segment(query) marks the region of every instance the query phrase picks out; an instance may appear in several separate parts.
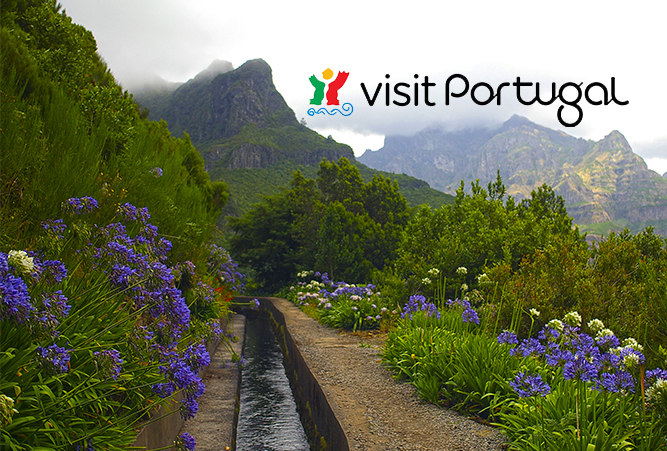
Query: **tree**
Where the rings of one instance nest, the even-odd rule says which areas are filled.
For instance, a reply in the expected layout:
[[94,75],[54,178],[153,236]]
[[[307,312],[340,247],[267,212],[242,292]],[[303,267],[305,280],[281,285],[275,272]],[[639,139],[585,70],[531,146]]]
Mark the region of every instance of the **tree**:
[[[268,290],[276,289],[282,283],[288,283],[293,274],[302,269],[316,269],[349,282],[363,282],[369,279],[373,268],[382,269],[396,257],[396,250],[409,216],[407,202],[398,190],[397,183],[383,177],[376,177],[365,185],[357,168],[343,157],[337,162],[321,161],[317,180],[307,180],[299,171],[295,172],[289,189],[279,196],[267,198],[244,217],[230,222],[237,234],[232,241],[232,250],[240,253],[235,258],[255,269],[260,284]],[[271,238],[270,257],[265,241]],[[273,261],[270,274],[265,261]],[[282,265],[277,262],[278,257],[286,259]]]

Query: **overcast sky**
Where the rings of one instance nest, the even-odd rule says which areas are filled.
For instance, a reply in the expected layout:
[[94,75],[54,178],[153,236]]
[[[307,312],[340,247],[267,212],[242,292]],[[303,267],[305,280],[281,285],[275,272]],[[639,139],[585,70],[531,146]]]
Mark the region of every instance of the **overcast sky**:
[[[250,59],[263,58],[272,68],[275,85],[299,118],[304,117],[311,128],[351,145],[358,156],[367,148],[381,148],[385,134],[410,134],[435,124],[450,129],[465,127],[498,125],[516,113],[535,122],[583,138],[597,140],[618,129],[650,167],[661,174],[667,171],[667,85],[666,32],[667,3],[660,1],[569,1],[449,1],[427,2],[304,1],[136,0],[60,0],[68,15],[94,33],[100,53],[118,80],[129,90],[156,75],[168,81],[185,82],[209,66],[214,59],[228,60],[236,67]],[[503,88],[500,104],[474,105],[467,96],[445,105],[445,83],[450,74],[465,74],[471,86],[482,81],[494,87],[517,80],[537,82],[550,91],[551,83],[601,83],[611,88],[611,77],[615,77],[616,98],[629,105],[592,106],[582,99],[583,119],[579,125],[568,129],[559,123],[556,114],[561,101],[548,106],[518,104],[515,88]],[[320,78],[324,69],[351,73],[338,98],[355,106],[351,117],[306,115],[314,91],[307,78],[313,74]],[[414,82],[415,73],[437,84],[429,92],[433,107],[425,106],[421,90],[419,106],[385,106],[382,98],[370,108],[359,86],[363,82],[372,93],[380,82],[385,82],[385,74],[390,74],[390,82]],[[570,100],[577,94],[571,87],[564,96]],[[592,97],[599,98],[601,90],[592,90]],[[566,115],[575,112],[568,106]]]

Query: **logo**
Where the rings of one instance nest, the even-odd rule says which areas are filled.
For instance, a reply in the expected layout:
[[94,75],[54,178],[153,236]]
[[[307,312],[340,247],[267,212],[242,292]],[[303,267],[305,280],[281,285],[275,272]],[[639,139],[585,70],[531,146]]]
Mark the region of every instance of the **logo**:
[[[326,91],[327,106],[336,106],[340,105],[338,97],[339,90],[343,87],[349,75],[349,72],[339,72],[335,79],[327,83],[319,80],[314,74],[309,79],[309,80],[314,89],[313,97],[310,101],[310,105],[321,105],[325,95],[325,87],[327,88]],[[337,112],[344,116],[348,116],[352,114],[353,110],[352,104],[346,102],[340,108],[334,108],[328,109],[324,107],[317,109],[311,107],[306,112],[310,116],[317,114],[322,114],[335,115]],[[324,80],[331,80],[334,74],[330,67],[321,73]]]

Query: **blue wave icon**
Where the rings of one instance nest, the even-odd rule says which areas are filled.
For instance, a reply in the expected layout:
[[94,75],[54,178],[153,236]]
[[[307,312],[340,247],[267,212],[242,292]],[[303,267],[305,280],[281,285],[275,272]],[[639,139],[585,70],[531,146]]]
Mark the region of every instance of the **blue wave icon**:
[[335,108],[328,110],[325,108],[321,108],[317,110],[310,108],[306,111],[309,116],[313,116],[316,114],[323,114],[334,115],[339,112],[343,116],[348,116],[352,114],[353,110],[353,105],[346,102],[341,107],[341,109]]

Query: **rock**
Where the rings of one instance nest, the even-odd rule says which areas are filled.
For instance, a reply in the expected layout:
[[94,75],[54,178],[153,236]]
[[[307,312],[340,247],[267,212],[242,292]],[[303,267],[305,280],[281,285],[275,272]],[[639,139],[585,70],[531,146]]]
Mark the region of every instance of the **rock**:
[[135,94],[136,100],[150,111],[149,118],[153,120],[166,120],[170,130],[176,137],[186,133],[205,159],[208,171],[218,165],[227,168],[265,168],[284,160],[290,160],[298,164],[317,165],[324,157],[336,161],[343,156],[354,160],[354,155],[350,147],[325,138],[298,122],[294,114],[275,87],[270,66],[261,58],[246,62],[234,71],[230,62],[216,60],[205,70],[173,91],[163,91],[149,95]]
[[448,132],[435,128],[428,128],[412,136],[386,136],[384,147],[378,151],[365,153],[357,160],[373,168],[398,173],[403,173],[426,180],[431,186],[447,193],[454,193],[463,179],[469,187],[469,181],[479,179],[483,186],[495,179],[498,169],[510,195],[520,199],[529,197],[532,191],[544,183],[552,186],[557,194],[562,196],[570,214],[578,224],[592,224],[618,221],[629,222],[636,229],[650,221],[656,228],[656,232],[667,235],[667,180],[649,170],[643,160],[633,152],[625,137],[615,130],[598,142],[577,138],[536,124],[523,117],[514,115],[498,129],[476,129]]

